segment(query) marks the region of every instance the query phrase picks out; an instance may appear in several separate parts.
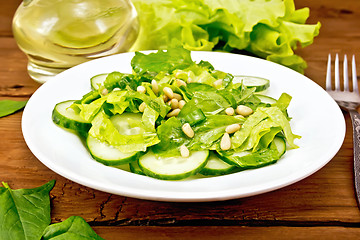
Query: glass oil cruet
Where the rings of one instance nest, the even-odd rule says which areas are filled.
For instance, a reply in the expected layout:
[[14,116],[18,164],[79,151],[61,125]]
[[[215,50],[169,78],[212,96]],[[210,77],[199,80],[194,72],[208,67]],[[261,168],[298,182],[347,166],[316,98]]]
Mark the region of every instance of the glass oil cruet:
[[130,0],[24,0],[18,8],[13,19],[13,33],[19,48],[28,56],[28,73],[34,80],[42,83],[47,81],[57,74],[71,67],[89,60],[117,53],[128,51],[135,41],[137,37],[139,29],[139,24],[136,11]]

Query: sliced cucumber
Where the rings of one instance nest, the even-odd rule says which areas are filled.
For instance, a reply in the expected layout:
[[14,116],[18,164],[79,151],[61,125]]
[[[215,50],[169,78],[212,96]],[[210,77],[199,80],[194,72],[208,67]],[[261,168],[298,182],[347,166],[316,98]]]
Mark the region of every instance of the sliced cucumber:
[[123,165],[110,166],[112,167],[123,170],[128,172],[132,172],[130,170],[129,164],[121,164]]
[[97,90],[101,87],[99,86],[103,86],[104,80],[105,82],[107,75],[108,77],[108,73],[103,73],[105,74],[99,74],[95,76],[90,79],[91,85],[91,87],[93,90]]
[[248,76],[236,75],[235,77],[234,75],[233,83],[243,83],[245,86],[250,87],[256,87],[256,92],[261,92],[266,90],[270,85],[270,81],[267,79],[259,77],[252,76]]
[[103,163],[104,165],[111,166],[115,166],[123,164],[126,164],[135,161],[140,157],[141,153],[142,152],[136,152],[124,153],[115,148],[115,147],[108,144],[104,142],[102,142],[95,138],[89,135],[87,138],[86,143],[89,150],[93,158],[99,162]]
[[273,104],[277,102],[277,100],[271,97],[265,95],[259,94],[255,94],[255,96],[259,98],[261,101],[261,102],[269,104]]
[[138,113],[131,113],[125,112],[125,113],[113,115],[110,119],[120,134],[125,135],[133,135],[140,134],[141,131],[143,131],[142,126],[143,128],[142,121],[142,114]]
[[132,173],[135,173],[141,175],[145,175],[141,169],[138,163],[138,161],[134,161],[130,163],[129,164],[129,168]]
[[209,154],[208,150],[201,151],[191,152],[190,156],[186,158],[180,156],[176,157],[163,157],[157,156],[151,151],[140,157],[139,161],[139,165],[142,171],[147,175],[154,178],[166,180],[178,180],[186,178],[193,175],[197,173],[206,165]]
[[270,148],[274,148],[275,147],[278,151],[280,154],[281,157],[286,151],[286,142],[284,138],[276,136],[273,141],[270,145]]
[[205,166],[200,172],[202,174],[207,176],[216,175],[220,175],[229,174],[234,172],[238,169],[235,165],[231,165],[225,162],[221,159],[214,153],[211,151],[206,165]]
[[70,100],[62,102],[61,102],[55,105],[55,106],[52,113],[52,118],[53,122],[62,127],[73,130],[82,134],[83,133],[87,133],[91,127],[91,123],[86,121],[77,113],[71,108],[70,107],[74,102],[74,100]]

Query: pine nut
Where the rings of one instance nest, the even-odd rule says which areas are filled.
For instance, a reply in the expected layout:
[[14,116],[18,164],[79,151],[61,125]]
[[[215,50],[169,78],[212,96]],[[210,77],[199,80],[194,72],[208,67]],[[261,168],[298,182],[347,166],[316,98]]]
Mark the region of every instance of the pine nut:
[[163,95],[163,99],[165,103],[166,102],[170,99],[165,95]]
[[145,101],[144,103],[143,101],[139,106],[139,110],[140,112],[144,112],[146,105]]
[[170,117],[168,118],[176,116],[180,113],[180,109],[178,108],[176,109],[175,109],[168,113],[167,116],[168,117]]
[[244,105],[239,105],[236,109],[236,113],[243,116],[247,116],[253,113],[253,110],[250,108]]
[[108,91],[105,87],[103,90],[102,88],[101,94],[103,95],[107,95],[108,93]]
[[225,109],[225,113],[230,116],[234,115],[235,111],[232,107],[227,108]]
[[121,90],[121,89],[117,87],[113,89],[113,91],[117,91]]
[[164,87],[163,90],[164,94],[169,98],[171,99],[174,98],[174,94],[171,88],[167,87]]
[[222,79],[218,79],[220,80],[215,80],[217,81],[213,82],[214,87],[218,87],[222,85],[223,81]]
[[184,81],[180,79],[176,79],[175,82],[176,80],[176,84],[178,87],[183,86],[187,86],[187,85]]
[[170,103],[170,107],[173,109],[175,109],[179,107],[179,101],[176,99],[174,98],[169,101]]
[[177,99],[179,101],[183,99],[181,95],[176,93],[173,93],[173,98]]
[[185,158],[189,157],[190,153],[188,147],[187,149],[186,145],[182,145],[180,148],[180,152],[181,156]]
[[151,82],[153,92],[156,94],[158,94],[159,90],[159,88],[156,80],[153,79]]
[[181,110],[183,108],[186,103],[184,100],[180,100],[179,102],[179,106],[178,106]]
[[222,138],[220,142],[220,148],[223,150],[229,150],[231,147],[231,141],[230,137],[228,133],[225,133]]
[[240,124],[231,124],[233,125],[228,125],[225,130],[227,132],[225,133],[231,134],[237,131],[241,128]]
[[142,93],[146,93],[146,88],[143,86],[138,86],[137,88],[137,92]]
[[182,127],[182,130],[185,134],[186,135],[190,138],[193,138],[194,136],[194,132],[189,123],[185,123]]

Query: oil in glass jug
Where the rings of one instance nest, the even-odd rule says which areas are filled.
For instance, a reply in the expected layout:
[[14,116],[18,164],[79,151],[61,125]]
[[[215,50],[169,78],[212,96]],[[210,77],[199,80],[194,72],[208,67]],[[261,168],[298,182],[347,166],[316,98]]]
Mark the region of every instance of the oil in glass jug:
[[28,56],[28,73],[34,80],[42,83],[47,81],[57,74],[71,67],[89,60],[117,53],[128,51],[135,41],[137,37],[139,29],[139,24],[136,11],[130,0],[24,0],[18,8],[13,19],[13,31],[14,37],[19,47]]

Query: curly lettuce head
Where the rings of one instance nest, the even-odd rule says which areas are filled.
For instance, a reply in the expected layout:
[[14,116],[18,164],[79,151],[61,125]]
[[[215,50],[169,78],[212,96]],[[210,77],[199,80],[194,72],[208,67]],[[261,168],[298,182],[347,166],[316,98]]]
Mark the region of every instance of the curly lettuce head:
[[223,51],[244,50],[262,58],[287,66],[302,73],[307,66],[305,60],[293,52],[298,46],[305,47],[313,43],[314,38],[318,35],[321,24],[305,24],[309,14],[309,8],[295,10],[293,0],[197,0],[190,1],[182,0],[132,0],[138,13],[141,26],[139,36],[131,50],[136,51],[154,49],[167,49],[172,43],[175,38],[188,50],[196,51],[225,50]]

